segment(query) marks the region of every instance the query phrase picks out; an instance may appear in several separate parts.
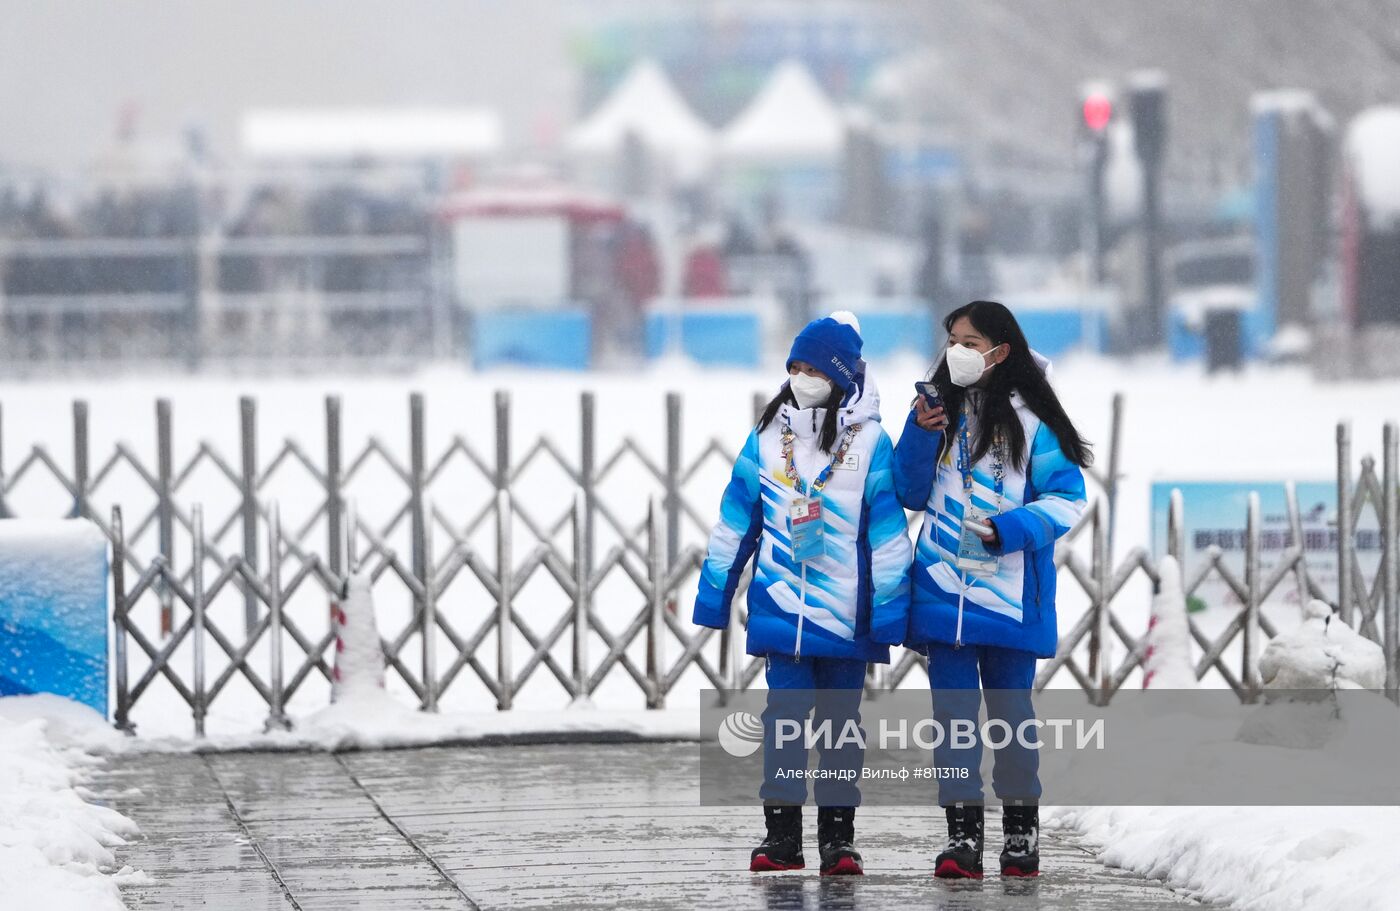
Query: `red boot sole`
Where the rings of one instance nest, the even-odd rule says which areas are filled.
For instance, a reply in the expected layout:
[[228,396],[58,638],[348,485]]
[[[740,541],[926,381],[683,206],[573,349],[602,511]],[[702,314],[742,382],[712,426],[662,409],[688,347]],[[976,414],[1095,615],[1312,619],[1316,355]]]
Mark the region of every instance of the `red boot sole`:
[[853,858],[843,857],[830,867],[821,870],[819,874],[823,876],[844,875],[863,875],[863,869]]
[[934,875],[939,878],[952,879],[964,878],[969,879],[983,879],[983,872],[971,872],[963,869],[952,859],[941,862],[935,871]]
[[1040,875],[1040,870],[1030,871],[1023,871],[1013,867],[1006,867],[1001,871],[1001,875],[1005,877],[1026,878],[1036,877]]
[[772,861],[765,855],[759,855],[751,860],[750,872],[777,872],[793,870],[800,870],[805,868],[805,864],[785,864]]

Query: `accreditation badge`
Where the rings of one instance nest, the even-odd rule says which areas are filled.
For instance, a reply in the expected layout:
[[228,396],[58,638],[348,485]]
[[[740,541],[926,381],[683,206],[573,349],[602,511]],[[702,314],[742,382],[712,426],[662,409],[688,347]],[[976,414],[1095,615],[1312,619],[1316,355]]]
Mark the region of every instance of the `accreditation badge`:
[[[985,542],[972,529],[962,526],[956,563],[957,568],[977,575],[995,575],[998,568],[999,558],[987,550]],[[966,517],[978,523],[986,523],[988,519],[997,515],[997,513],[969,507],[966,511]]]
[[789,524],[793,558],[799,562],[806,562],[825,555],[825,534],[821,498],[815,497],[796,497],[790,505]]

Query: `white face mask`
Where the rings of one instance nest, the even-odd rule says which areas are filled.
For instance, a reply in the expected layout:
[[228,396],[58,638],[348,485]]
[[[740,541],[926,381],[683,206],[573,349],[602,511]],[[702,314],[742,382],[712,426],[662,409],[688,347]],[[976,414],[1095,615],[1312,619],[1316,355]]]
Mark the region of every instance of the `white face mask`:
[[825,403],[831,396],[833,388],[829,380],[822,377],[813,376],[803,373],[799,373],[789,377],[789,385],[799,409],[811,408]]
[[986,354],[960,344],[948,348],[945,356],[949,371],[951,381],[958,386],[966,387],[976,383],[990,367],[986,362]]

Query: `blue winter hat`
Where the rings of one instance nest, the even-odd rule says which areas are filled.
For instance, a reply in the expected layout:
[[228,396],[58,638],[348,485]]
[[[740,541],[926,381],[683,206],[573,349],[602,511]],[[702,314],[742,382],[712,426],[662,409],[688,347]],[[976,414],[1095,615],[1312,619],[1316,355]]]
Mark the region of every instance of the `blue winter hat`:
[[862,345],[859,323],[854,314],[848,311],[836,311],[829,316],[817,319],[807,324],[794,340],[787,362],[789,368],[794,361],[806,361],[831,379],[835,385],[849,393],[856,385]]

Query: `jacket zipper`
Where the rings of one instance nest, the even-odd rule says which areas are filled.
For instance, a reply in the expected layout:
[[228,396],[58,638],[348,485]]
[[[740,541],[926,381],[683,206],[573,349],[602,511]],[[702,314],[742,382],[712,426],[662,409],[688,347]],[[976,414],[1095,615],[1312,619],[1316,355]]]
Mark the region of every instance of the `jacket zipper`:
[[[807,563],[803,560],[800,565],[800,588],[798,618],[794,651],[794,662],[800,661],[802,636],[805,614],[805,602],[807,587]],[[812,408],[812,429],[814,433],[817,429],[816,416],[816,408]]]
[[[806,570],[807,566],[806,561],[800,561],[800,588],[798,618],[794,651],[794,662],[800,662],[803,625],[805,618],[805,601],[807,586]],[[812,411],[812,431],[816,432],[815,407]]]
[[961,569],[959,574],[960,582],[960,587],[958,609],[956,621],[954,649],[962,648],[962,634],[965,596],[967,588],[966,579],[966,572]]
[[794,652],[794,662],[800,661],[803,624],[805,617],[805,599],[807,586],[806,569],[806,561],[800,563],[800,591],[797,630]]

